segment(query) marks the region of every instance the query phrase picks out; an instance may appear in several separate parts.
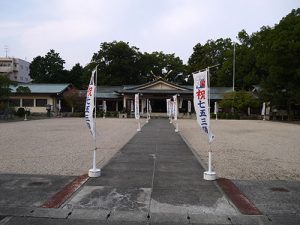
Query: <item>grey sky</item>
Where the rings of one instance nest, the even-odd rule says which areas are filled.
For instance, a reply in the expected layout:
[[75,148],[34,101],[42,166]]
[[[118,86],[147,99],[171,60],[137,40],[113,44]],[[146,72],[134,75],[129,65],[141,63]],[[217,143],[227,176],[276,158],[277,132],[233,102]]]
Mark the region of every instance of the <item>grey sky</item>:
[[128,42],[132,46],[136,46],[143,52],[162,51],[166,53],[174,53],[186,63],[193,50],[194,46],[198,43],[204,44],[208,39],[227,38],[235,39],[239,31],[245,29],[248,33],[257,32],[263,25],[273,26],[277,23],[293,9],[300,7],[300,0],[185,0],[110,0],[48,0],[0,0],[0,56],[5,56],[4,46],[8,46],[8,55],[24,59],[30,60],[39,55],[44,55],[52,48],[66,61],[66,68],[70,69],[77,61],[84,66],[90,61],[93,54],[99,50],[99,46],[101,42],[124,41]]

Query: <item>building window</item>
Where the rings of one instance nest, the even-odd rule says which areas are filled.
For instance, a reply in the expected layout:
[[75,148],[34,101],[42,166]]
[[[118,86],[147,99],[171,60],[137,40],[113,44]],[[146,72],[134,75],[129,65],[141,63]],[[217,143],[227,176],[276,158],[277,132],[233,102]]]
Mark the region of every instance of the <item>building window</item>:
[[20,99],[10,99],[9,101],[11,106],[15,107],[19,107],[20,105]]
[[23,106],[26,107],[33,107],[34,105],[34,99],[23,99]]
[[47,104],[47,99],[36,99],[36,107],[45,107]]

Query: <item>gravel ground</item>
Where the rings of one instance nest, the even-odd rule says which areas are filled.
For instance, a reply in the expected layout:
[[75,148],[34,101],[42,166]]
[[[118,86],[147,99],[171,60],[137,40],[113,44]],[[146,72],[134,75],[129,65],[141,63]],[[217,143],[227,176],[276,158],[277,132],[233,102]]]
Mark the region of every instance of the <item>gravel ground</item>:
[[[246,120],[212,120],[211,124],[212,130],[216,137],[214,141],[211,145],[211,149],[213,153],[213,166],[215,171],[219,177],[223,177],[231,179],[254,180],[300,180],[300,125],[268,121]],[[209,146],[207,137],[200,129],[196,120],[179,120],[179,124],[180,132],[186,141],[195,151],[200,157],[203,165],[207,169],[208,157],[208,153]]]
[[[213,153],[213,166],[218,176],[231,179],[254,180],[300,180],[300,125],[266,121],[226,120],[212,120],[212,130],[216,137],[211,146]],[[45,174],[70,175],[80,175],[88,172],[92,165],[92,151],[94,147],[94,143],[83,118],[55,118],[50,119],[5,123],[0,123],[0,173]],[[98,118],[97,123],[98,134],[97,139],[97,161],[100,168],[124,145],[136,134],[137,122],[133,119],[107,119]],[[196,121],[187,119],[185,120],[178,120],[180,133],[200,157],[203,165],[207,168],[207,152],[209,148],[206,135],[201,131]]]
[[[93,151],[95,144],[83,118],[55,118],[51,119],[4,123],[0,123],[0,173],[42,174],[71,175],[80,175],[88,172],[92,165],[92,161]],[[124,145],[131,139],[136,132],[137,122],[133,119],[115,119],[105,118],[107,119],[98,118],[96,122],[98,136],[97,137],[97,161],[100,168]]]

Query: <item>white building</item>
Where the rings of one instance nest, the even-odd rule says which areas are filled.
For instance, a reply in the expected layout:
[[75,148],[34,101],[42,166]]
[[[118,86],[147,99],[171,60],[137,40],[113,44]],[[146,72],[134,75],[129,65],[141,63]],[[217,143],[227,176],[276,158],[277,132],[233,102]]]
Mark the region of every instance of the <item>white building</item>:
[[31,82],[31,79],[29,75],[29,67],[30,63],[24,60],[16,58],[12,58],[6,57],[8,58],[0,57],[0,75],[6,75],[8,76],[10,80],[22,83],[27,83]]

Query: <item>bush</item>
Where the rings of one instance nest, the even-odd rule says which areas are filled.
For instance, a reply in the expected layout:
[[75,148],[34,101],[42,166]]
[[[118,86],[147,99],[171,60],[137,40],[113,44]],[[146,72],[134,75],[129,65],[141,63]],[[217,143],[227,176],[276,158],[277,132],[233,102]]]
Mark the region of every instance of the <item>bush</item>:
[[17,109],[19,110],[16,111],[16,115],[19,117],[24,117],[26,112],[27,117],[28,116],[30,116],[30,110],[25,110],[25,108],[21,108],[23,107]]
[[118,117],[118,112],[116,111],[112,111],[114,112],[111,112],[112,117]]
[[73,117],[84,117],[85,115],[85,113],[83,112],[75,112],[70,115]]
[[19,117],[24,117],[25,115],[25,109],[21,107],[22,108],[18,108],[17,112],[16,110],[16,115]]

